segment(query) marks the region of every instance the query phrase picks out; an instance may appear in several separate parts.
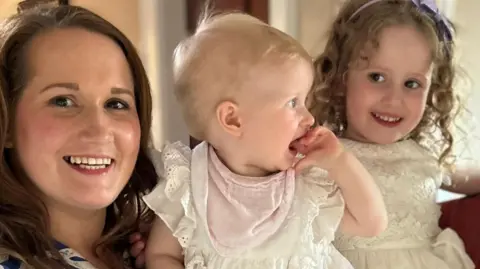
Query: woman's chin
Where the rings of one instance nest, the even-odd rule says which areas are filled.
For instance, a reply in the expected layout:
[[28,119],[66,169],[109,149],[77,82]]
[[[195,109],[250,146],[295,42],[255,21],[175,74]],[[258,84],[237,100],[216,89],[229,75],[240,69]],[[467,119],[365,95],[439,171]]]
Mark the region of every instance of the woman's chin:
[[84,210],[93,210],[93,211],[105,209],[106,208],[114,202],[118,195],[119,194],[100,194],[96,193],[98,194],[79,197],[72,197],[71,204],[71,206]]

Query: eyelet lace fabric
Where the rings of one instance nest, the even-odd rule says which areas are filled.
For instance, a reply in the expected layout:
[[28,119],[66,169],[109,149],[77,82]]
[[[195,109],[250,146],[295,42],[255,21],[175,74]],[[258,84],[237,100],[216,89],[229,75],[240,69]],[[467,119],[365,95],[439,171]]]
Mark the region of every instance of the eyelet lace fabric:
[[413,141],[407,140],[388,145],[378,145],[361,143],[342,139],[345,148],[355,154],[373,176],[383,195],[388,215],[388,228],[379,236],[368,238],[349,236],[337,233],[334,244],[341,253],[348,258],[355,268],[374,269],[378,268],[407,269],[425,268],[450,269],[475,268],[465,251],[462,241],[454,231],[449,229],[442,231],[437,224],[441,214],[440,207],[435,201],[437,191],[442,183],[449,184],[448,177],[443,174],[436,161],[426,150]]
[[[233,269],[247,268],[252,269],[352,269],[350,263],[335,249],[331,243],[342,216],[344,208],[344,203],[340,192],[334,183],[326,178],[326,173],[319,169],[312,169],[309,173],[295,178],[295,188],[294,197],[289,212],[277,232],[259,245],[249,249],[238,252],[233,252],[229,255],[220,255],[214,248],[205,223],[201,219],[193,199],[192,181],[201,179],[192,173],[193,166],[200,165],[207,170],[208,162],[205,156],[192,160],[192,152],[185,146],[179,143],[165,145],[159,157],[154,161],[157,165],[157,172],[162,173],[160,184],[149,194],[144,199],[147,204],[166,224],[180,243],[184,251],[186,269],[198,269],[209,268],[220,269],[224,268]],[[207,145],[199,145],[201,151]]]

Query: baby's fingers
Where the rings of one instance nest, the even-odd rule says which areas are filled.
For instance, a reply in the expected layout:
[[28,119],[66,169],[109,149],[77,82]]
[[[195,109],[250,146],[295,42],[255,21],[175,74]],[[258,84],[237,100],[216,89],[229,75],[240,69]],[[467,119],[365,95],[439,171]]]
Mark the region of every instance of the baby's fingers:
[[316,163],[315,160],[307,156],[297,162],[294,166],[294,168],[296,172],[297,175],[307,168],[309,168],[313,166],[315,166]]

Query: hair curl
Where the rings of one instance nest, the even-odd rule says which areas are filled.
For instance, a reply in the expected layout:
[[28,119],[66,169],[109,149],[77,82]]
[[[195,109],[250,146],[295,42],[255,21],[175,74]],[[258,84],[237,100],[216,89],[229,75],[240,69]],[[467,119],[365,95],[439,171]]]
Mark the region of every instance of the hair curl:
[[[411,139],[423,145],[434,142],[439,151],[432,152],[437,155],[441,166],[449,169],[453,168],[453,148],[454,139],[452,130],[456,116],[460,110],[460,95],[454,87],[454,80],[456,76],[456,67],[454,63],[454,40],[444,41],[436,26],[434,19],[428,14],[419,10],[410,0],[388,0],[380,1],[362,10],[351,19],[351,15],[370,0],[350,0],[342,7],[331,28],[324,52],[315,59],[316,78],[312,92],[312,103],[311,110],[317,122],[331,127],[336,134],[341,136],[348,124],[346,117],[346,103],[344,75],[348,73],[349,67],[360,59],[365,60],[360,53],[368,45],[372,45],[374,49],[378,48],[378,37],[382,30],[388,27],[399,25],[406,25],[414,27],[425,35],[431,46],[431,51],[434,68],[431,85],[426,104],[426,108],[420,123],[406,138]],[[435,139],[438,133],[441,140]]]
[[148,79],[139,57],[132,43],[113,25],[97,15],[83,8],[73,6],[43,7],[39,6],[8,18],[0,26],[0,146],[3,151],[0,162],[0,256],[6,254],[21,260],[29,266],[39,269],[64,268],[63,260],[53,244],[54,240],[50,235],[47,209],[23,171],[14,166],[13,153],[6,146],[8,133],[13,127],[15,107],[28,81],[28,53],[29,45],[36,36],[44,32],[60,28],[82,28],[110,37],[123,51],[129,64],[134,80],[136,101],[141,128],[140,150],[132,176],[115,201],[107,209],[106,222],[102,236],[96,244],[95,251],[99,256],[111,250],[114,255],[111,266],[123,261],[123,253],[129,246],[128,235],[153,221],[153,213],[144,206],[141,196],[153,188],[157,180],[154,167],[147,153],[150,137],[152,104]]

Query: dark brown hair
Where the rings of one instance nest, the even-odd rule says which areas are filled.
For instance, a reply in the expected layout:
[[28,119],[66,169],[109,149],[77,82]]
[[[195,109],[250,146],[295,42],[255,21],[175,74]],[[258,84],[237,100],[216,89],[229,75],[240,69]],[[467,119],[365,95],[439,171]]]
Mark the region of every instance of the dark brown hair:
[[6,254],[19,259],[36,269],[63,268],[61,254],[54,248],[53,239],[50,235],[47,209],[32,187],[24,172],[14,168],[11,150],[6,148],[7,135],[13,127],[15,107],[29,79],[27,51],[32,40],[39,34],[59,28],[81,28],[107,36],[114,41],[123,51],[129,64],[134,79],[136,102],[141,128],[141,138],[139,155],[131,178],[112,205],[107,208],[107,215],[103,235],[96,244],[95,253],[103,258],[103,254],[112,251],[115,257],[110,266],[122,261],[122,254],[129,247],[128,236],[153,220],[153,213],[144,206],[141,196],[153,188],[158,180],[152,163],[147,154],[150,136],[152,103],[149,83],[140,59],[132,43],[113,25],[97,15],[83,8],[71,6],[48,7],[44,6],[24,11],[5,20],[0,26],[0,145],[3,151],[0,168],[0,256]]
[[454,60],[454,40],[445,41],[440,33],[432,16],[420,10],[409,0],[386,0],[375,3],[362,10],[352,17],[356,11],[370,0],[350,0],[342,7],[331,28],[324,52],[315,60],[316,80],[314,84],[312,112],[318,123],[328,125],[340,137],[347,126],[344,76],[348,74],[349,67],[353,64],[357,64],[359,60],[368,60],[368,56],[360,55],[368,45],[378,49],[378,36],[383,29],[390,26],[405,25],[414,27],[424,35],[431,45],[432,60],[434,64],[434,71],[424,114],[419,124],[407,138],[412,139],[419,143],[431,142],[435,130],[440,132],[441,146],[437,153],[441,165],[448,168],[452,165],[452,149],[454,137],[452,133],[453,123],[460,107],[459,94],[454,87],[454,79],[456,75]]

